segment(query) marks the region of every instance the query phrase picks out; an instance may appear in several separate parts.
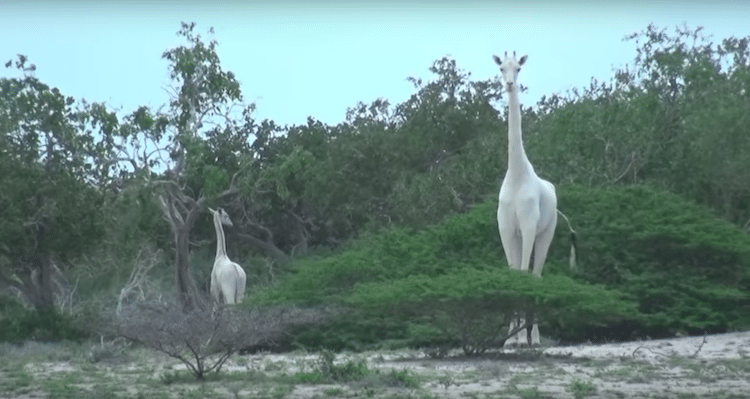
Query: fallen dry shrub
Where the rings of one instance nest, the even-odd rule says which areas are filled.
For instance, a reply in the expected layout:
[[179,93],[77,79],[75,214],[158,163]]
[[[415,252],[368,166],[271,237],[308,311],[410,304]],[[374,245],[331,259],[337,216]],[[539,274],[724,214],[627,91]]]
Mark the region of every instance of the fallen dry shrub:
[[122,310],[117,322],[117,330],[119,335],[164,353],[183,362],[197,379],[202,379],[210,372],[218,373],[225,362],[229,357],[243,348],[271,344],[296,326],[320,322],[324,317],[324,313],[316,310],[283,307],[250,309],[245,307],[235,306],[223,307],[219,310],[207,309],[198,309],[183,311],[180,305],[169,302],[154,304],[138,304]]

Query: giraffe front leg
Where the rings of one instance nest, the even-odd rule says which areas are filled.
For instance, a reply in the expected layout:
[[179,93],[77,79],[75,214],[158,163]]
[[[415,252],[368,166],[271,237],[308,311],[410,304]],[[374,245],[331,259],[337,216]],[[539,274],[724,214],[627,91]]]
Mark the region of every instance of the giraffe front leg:
[[540,337],[539,330],[536,313],[532,311],[526,311],[525,314],[526,318],[529,322],[528,328],[524,330],[525,333],[523,342],[525,346],[532,347],[536,347],[540,346]]
[[[503,346],[505,348],[513,348],[522,347],[527,345],[527,329],[524,328],[514,334],[506,340]],[[521,326],[525,325],[525,320],[517,315],[514,315],[511,321],[508,332],[510,332]]]
[[530,346],[535,347],[539,347],[541,346],[540,335],[538,325],[535,321],[531,329]]
[[[519,344],[519,334],[517,333],[510,336],[504,343],[503,347],[507,349],[508,348],[516,348]],[[517,319],[515,315],[514,315],[510,323],[508,331],[509,333],[515,329],[517,325]]]

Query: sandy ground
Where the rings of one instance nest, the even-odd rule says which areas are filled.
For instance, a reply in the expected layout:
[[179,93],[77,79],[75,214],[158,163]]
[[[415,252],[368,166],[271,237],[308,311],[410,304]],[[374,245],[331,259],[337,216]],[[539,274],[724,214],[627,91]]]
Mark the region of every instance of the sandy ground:
[[[530,350],[502,350],[481,356],[465,357],[456,352],[444,359],[432,359],[420,351],[385,351],[337,354],[336,364],[365,361],[368,369],[381,373],[404,372],[418,382],[418,387],[390,386],[381,382],[369,385],[367,380],[336,384],[301,384],[265,387],[261,395],[257,383],[246,377],[234,378],[231,383],[213,382],[210,393],[204,396],[195,393],[199,384],[170,385],[168,389],[178,393],[173,397],[183,397],[185,392],[193,392],[190,397],[350,398],[355,397],[400,398],[750,398],[750,331],[706,336],[596,345],[559,346]],[[249,372],[258,372],[267,375],[292,375],[297,372],[313,370],[319,362],[319,354],[297,352],[288,354],[263,353],[245,356],[232,356],[221,372],[242,376]],[[149,354],[149,365],[141,362],[112,365],[88,365],[62,361],[29,363],[24,367],[37,378],[59,375],[86,368],[107,369],[106,375],[125,376],[131,373],[151,376],[157,380],[165,371],[184,370],[185,366],[167,357]],[[52,396],[30,387],[27,395],[0,394],[0,398],[21,397],[27,398]],[[127,391],[144,398],[138,385],[132,385]]]
[[[596,345],[561,346],[531,350],[504,350],[477,357],[463,357],[456,353],[445,359],[432,359],[417,351],[376,352],[338,355],[337,362],[366,359],[369,368],[407,370],[412,374],[423,377],[420,389],[413,391],[415,398],[417,392],[436,398],[579,398],[750,398],[750,332]],[[259,367],[263,364],[286,364],[285,368],[291,370],[297,365],[315,361],[316,355],[297,357],[291,355],[261,354],[248,358],[250,367]],[[332,386],[297,386],[288,397],[298,398],[323,397]],[[404,396],[405,387],[380,393],[385,397]],[[356,396],[356,387],[345,390],[348,395]]]

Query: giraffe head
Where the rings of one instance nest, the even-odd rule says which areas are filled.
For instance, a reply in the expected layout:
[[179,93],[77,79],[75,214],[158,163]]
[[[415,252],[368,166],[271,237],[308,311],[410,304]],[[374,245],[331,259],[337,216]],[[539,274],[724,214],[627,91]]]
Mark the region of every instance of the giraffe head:
[[517,87],[517,78],[522,66],[525,62],[527,58],[527,55],[523,55],[517,61],[515,50],[510,58],[506,50],[504,59],[502,60],[497,55],[493,55],[493,59],[500,68],[501,74],[506,84],[506,88],[509,92]]
[[209,207],[208,209],[212,214],[215,219],[218,218],[219,221],[224,225],[231,226],[229,227],[233,226],[233,224],[230,219],[228,215],[223,209],[224,208],[217,208],[217,210],[214,210]]

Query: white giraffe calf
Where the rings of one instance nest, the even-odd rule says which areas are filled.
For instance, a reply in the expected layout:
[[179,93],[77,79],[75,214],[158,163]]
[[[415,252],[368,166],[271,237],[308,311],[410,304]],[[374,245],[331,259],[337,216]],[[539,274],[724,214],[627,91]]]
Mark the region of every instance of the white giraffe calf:
[[233,225],[227,213],[221,208],[214,209],[208,208],[212,214],[217,237],[217,246],[215,262],[211,273],[210,292],[216,303],[221,304],[236,304],[241,302],[244,296],[244,292],[246,287],[246,274],[240,265],[230,260],[226,253],[226,246],[222,223],[229,226]]

